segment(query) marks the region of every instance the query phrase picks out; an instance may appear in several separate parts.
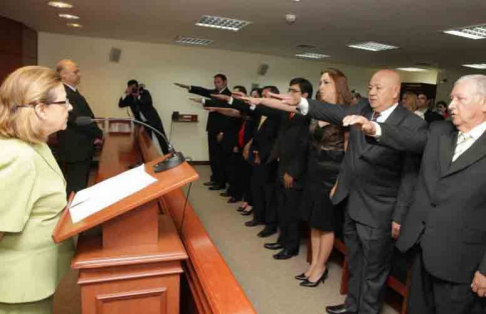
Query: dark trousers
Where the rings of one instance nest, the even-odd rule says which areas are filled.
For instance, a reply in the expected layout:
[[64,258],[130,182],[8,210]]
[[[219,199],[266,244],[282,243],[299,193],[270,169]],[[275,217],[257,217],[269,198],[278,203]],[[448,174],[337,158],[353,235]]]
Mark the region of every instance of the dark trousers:
[[391,259],[394,246],[394,242],[391,236],[391,222],[389,228],[382,229],[369,227],[351,219],[346,209],[343,231],[345,242],[347,248],[348,266],[349,270],[348,293],[345,303],[348,311],[360,314],[380,314],[383,301],[383,295],[385,284],[391,269]]
[[230,186],[228,189],[229,194],[233,197],[240,200],[244,198],[251,206],[251,198],[252,197],[248,198],[248,191],[251,192],[250,188],[251,184],[250,180],[251,178],[252,168],[250,164],[246,161],[244,159],[241,153],[237,152],[238,153],[232,153],[226,168],[226,171],[228,175],[228,181]]
[[67,183],[67,187],[66,189],[68,198],[71,192],[77,192],[81,190],[86,188],[88,183],[91,165],[91,157],[89,160],[76,162],[67,162],[63,164],[63,172]]
[[[169,152],[168,145],[165,139],[160,135],[155,132],[153,132],[155,135],[159,143],[161,149],[164,155],[168,154]],[[161,123],[152,123],[148,121],[146,121],[146,123],[153,127],[166,136],[163,126]],[[152,130],[146,128],[146,130],[150,137],[152,136]]]
[[408,313],[433,314],[482,314],[486,313],[486,299],[480,297],[472,291],[470,283],[464,284],[454,283],[445,281],[431,275],[424,267],[422,257],[422,252],[418,244],[415,248],[411,271],[411,285],[409,293],[408,308]]
[[265,224],[270,227],[276,227],[277,217],[277,203],[275,191],[276,170],[277,164],[274,162],[270,164],[253,165],[251,181],[251,187],[253,199],[254,216],[254,220]]
[[300,216],[298,212],[302,191],[298,190],[285,188],[280,181],[276,183],[277,201],[278,206],[277,211],[278,228],[280,232],[279,237],[277,242],[281,244],[285,250],[299,251],[301,237],[300,228]]
[[226,183],[225,172],[224,156],[224,152],[221,144],[217,142],[217,133],[211,132],[207,132],[208,137],[209,159],[210,163],[211,171],[212,172],[210,180],[216,182],[221,185]]

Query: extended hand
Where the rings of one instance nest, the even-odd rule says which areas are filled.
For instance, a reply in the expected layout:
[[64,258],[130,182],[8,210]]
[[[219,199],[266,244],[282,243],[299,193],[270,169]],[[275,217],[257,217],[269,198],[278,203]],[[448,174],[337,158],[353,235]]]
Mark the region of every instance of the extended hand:
[[400,233],[401,225],[398,223],[394,221],[392,223],[391,234],[393,239],[397,240],[400,235]]
[[188,90],[190,89],[190,85],[183,84],[179,83],[174,83],[176,86],[187,89]]
[[476,271],[473,281],[471,285],[472,290],[476,293],[479,297],[484,298],[486,297],[486,276],[481,273],[482,272]]
[[212,112],[218,112],[218,109],[221,109],[217,107],[202,107],[206,110]]
[[194,97],[190,97],[189,99],[194,102],[201,104],[203,103],[202,100],[202,98]]
[[288,189],[292,188],[294,179],[287,173],[285,173],[283,177],[283,179],[284,187]]
[[254,105],[256,106],[262,104],[263,100],[263,98],[258,98],[250,97],[238,92],[239,93],[233,93],[233,97],[241,100],[249,104],[250,105]]
[[282,103],[291,106],[295,106],[299,105],[301,101],[301,97],[292,97],[291,95],[285,94],[279,94],[269,93],[269,96],[272,98],[277,99],[282,101]]
[[212,96],[213,98],[221,100],[225,102],[229,102],[231,98],[230,96],[222,94],[211,94],[211,98]]
[[254,155],[254,163],[258,165],[261,164],[261,160],[259,155],[258,152],[259,151],[253,151]]
[[355,125],[361,129],[367,136],[374,136],[376,133],[376,129],[375,124],[364,117],[359,115],[349,115],[351,116],[346,116],[343,120],[343,126],[350,126]]
[[244,147],[242,155],[243,155],[245,161],[247,161],[249,156],[250,149],[251,143],[251,141],[249,141]]

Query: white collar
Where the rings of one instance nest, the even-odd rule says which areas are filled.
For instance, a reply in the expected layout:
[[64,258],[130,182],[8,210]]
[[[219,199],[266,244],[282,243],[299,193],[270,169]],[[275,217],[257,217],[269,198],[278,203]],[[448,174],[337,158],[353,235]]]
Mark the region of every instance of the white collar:
[[74,87],[66,83],[64,83],[65,85],[69,87],[69,88],[75,92],[78,90]]
[[478,125],[468,132],[466,133],[458,132],[461,134],[468,135],[474,139],[474,141],[478,140],[486,130],[486,121],[484,121],[484,122]]
[[378,118],[379,122],[385,122],[388,118],[393,112],[397,107],[398,106],[398,102],[392,106],[381,112],[380,113],[380,117]]
[[225,88],[219,91],[219,94],[223,94],[221,93],[226,90],[227,89],[228,89],[227,85]]

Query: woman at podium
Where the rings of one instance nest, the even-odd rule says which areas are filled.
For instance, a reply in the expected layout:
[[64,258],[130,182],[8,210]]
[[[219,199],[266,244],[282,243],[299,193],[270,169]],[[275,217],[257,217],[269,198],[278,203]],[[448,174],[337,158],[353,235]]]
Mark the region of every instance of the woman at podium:
[[68,113],[72,110],[59,76],[52,69],[36,66],[22,67],[9,75],[0,88],[0,252],[0,313],[52,313],[52,301],[55,290],[63,275],[68,271],[74,250],[74,242],[66,241],[58,245],[53,242],[51,235],[66,204],[66,183],[58,165],[46,143],[49,135],[66,128]]

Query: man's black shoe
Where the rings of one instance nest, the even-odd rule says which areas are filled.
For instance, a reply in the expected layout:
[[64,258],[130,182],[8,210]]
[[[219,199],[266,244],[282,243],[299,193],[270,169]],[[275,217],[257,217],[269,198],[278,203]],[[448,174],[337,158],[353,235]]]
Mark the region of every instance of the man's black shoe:
[[209,181],[202,184],[205,186],[212,186],[217,184],[217,182],[213,181]]
[[262,237],[263,238],[268,237],[276,233],[278,231],[274,228],[271,228],[265,227],[262,231],[257,234],[258,237]]
[[262,224],[263,223],[253,220],[245,222],[245,226],[250,227],[252,227],[257,226]]
[[274,259],[278,260],[282,260],[289,259],[294,256],[298,255],[298,250],[293,250],[283,249],[282,251],[274,255],[273,256]]
[[232,203],[236,203],[241,201],[242,200],[234,197],[232,197],[226,202],[232,204]]
[[266,249],[274,250],[278,250],[283,248],[281,244],[277,242],[275,243],[265,243],[264,246]]
[[355,314],[355,312],[351,312],[347,310],[345,304],[338,304],[340,305],[331,306],[327,306],[326,308],[326,312],[330,314]]
[[218,185],[214,185],[210,187],[209,186],[209,190],[215,191],[220,190],[222,190],[226,188],[225,185],[216,184]]

